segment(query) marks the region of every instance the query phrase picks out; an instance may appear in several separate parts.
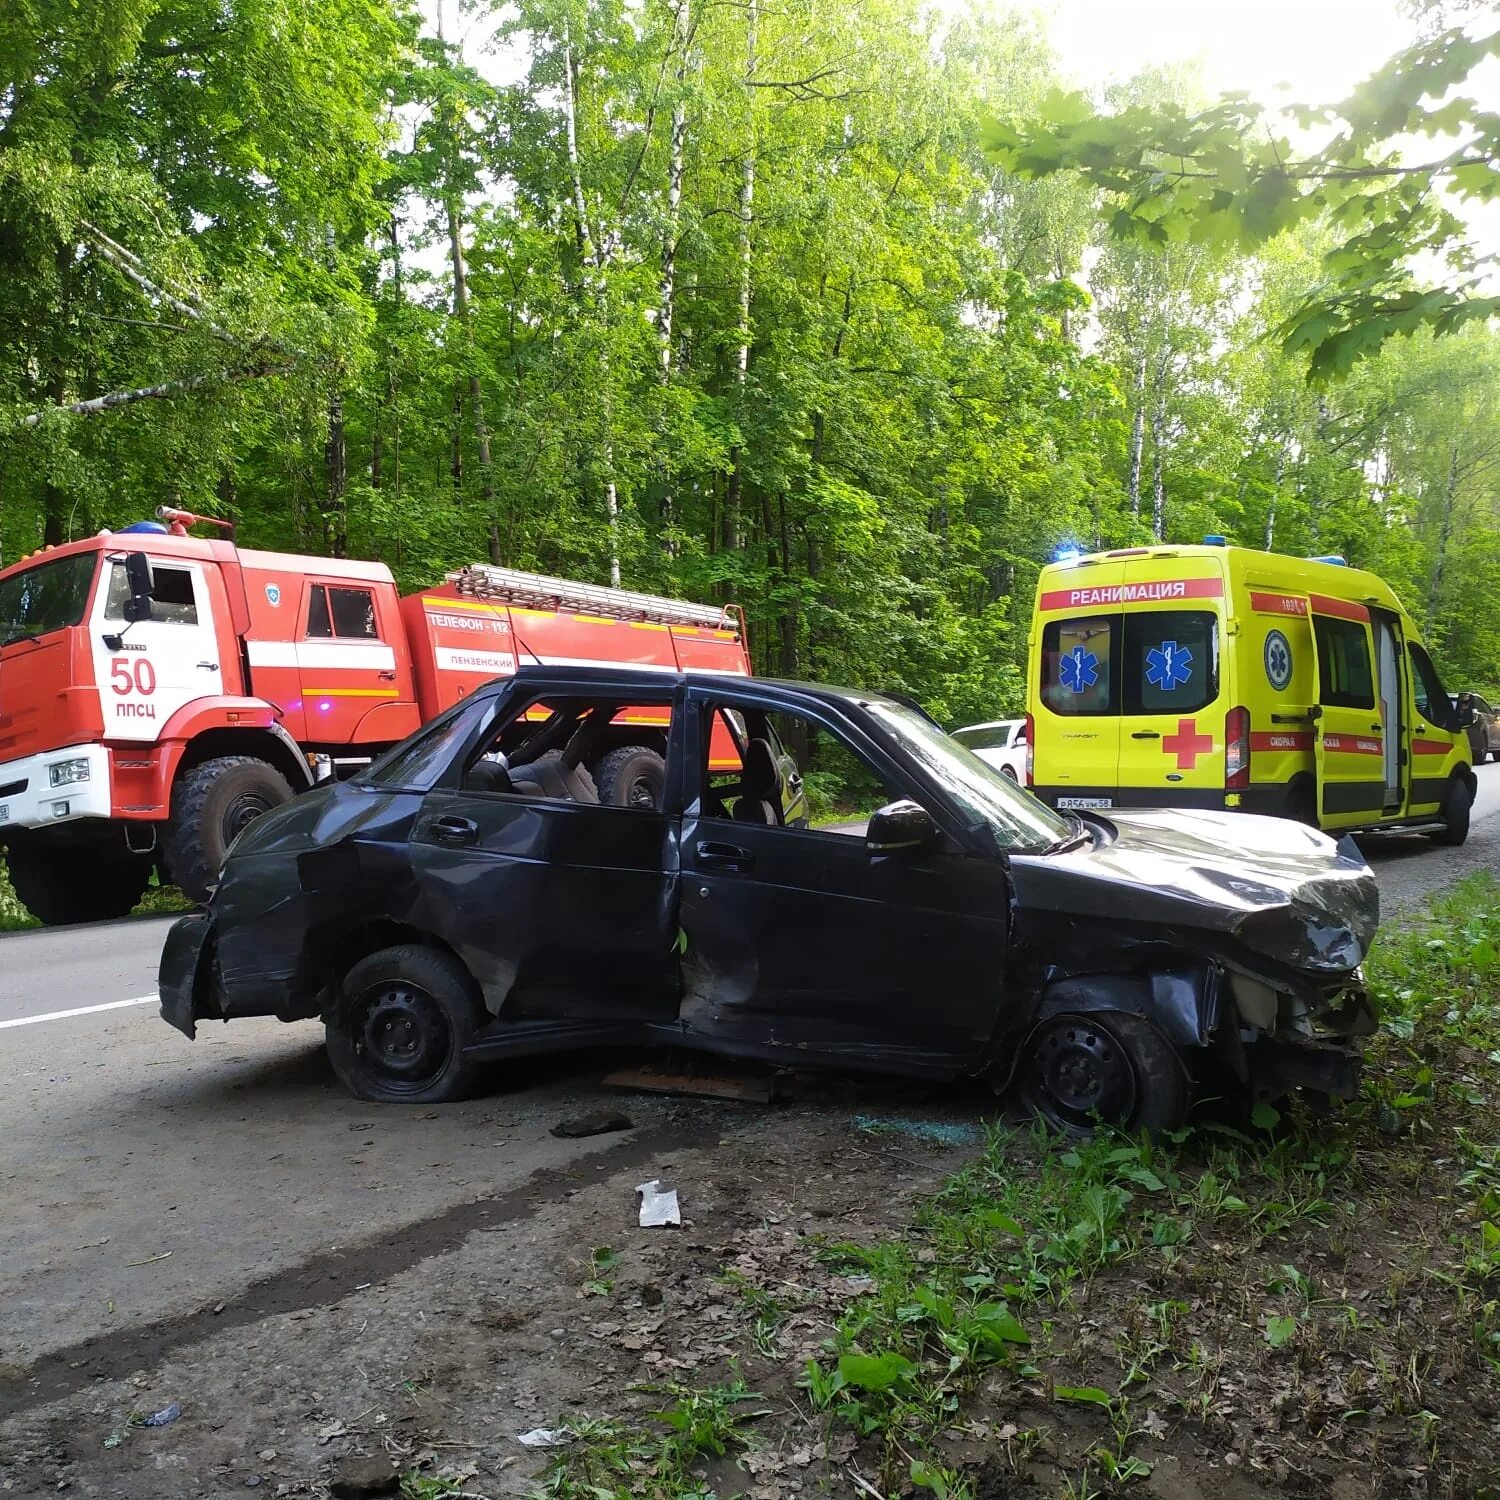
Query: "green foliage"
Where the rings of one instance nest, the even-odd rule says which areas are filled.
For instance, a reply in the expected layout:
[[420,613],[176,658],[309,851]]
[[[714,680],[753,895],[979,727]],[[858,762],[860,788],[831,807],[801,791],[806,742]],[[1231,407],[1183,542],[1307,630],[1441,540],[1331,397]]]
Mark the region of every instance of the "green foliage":
[[[1006,169],[1030,177],[1076,171],[1109,196],[1109,228],[1120,238],[1159,248],[1193,243],[1248,253],[1303,224],[1326,224],[1334,236],[1322,258],[1322,277],[1275,329],[1284,351],[1305,358],[1315,382],[1343,375],[1394,337],[1428,329],[1443,335],[1500,311],[1500,297],[1481,294],[1483,262],[1446,195],[1483,204],[1500,197],[1500,116],[1455,91],[1500,50],[1500,31],[1476,37],[1454,27],[1407,47],[1337,104],[1270,111],[1237,94],[1198,110],[1171,99],[1133,102],[1111,112],[1097,111],[1083,95],[1052,91],[1028,124],[992,123],[986,136],[992,153]],[[1410,261],[1422,252],[1442,252],[1451,278],[1447,284],[1423,288],[1414,279]],[[1323,148],[1300,152],[1289,136],[1293,127],[1326,138]],[[1413,136],[1424,159],[1411,164],[1398,149]]]
[[[139,519],[160,502],[235,516],[247,545],[383,558],[407,588],[475,558],[743,606],[757,670],[903,690],[951,726],[1020,711],[1028,628],[1037,572],[1060,544],[1095,548],[1223,533],[1242,545],[1345,555],[1386,575],[1429,629],[1452,688],[1500,686],[1500,617],[1488,605],[1500,548],[1493,484],[1500,462],[1500,354],[1488,328],[1402,341],[1322,394],[1303,383],[1304,355],[1268,349],[1265,332],[1297,322],[1312,284],[1357,277],[1350,215],[1397,201],[1409,177],[1295,178],[1292,230],[1269,238],[1288,205],[1255,190],[1262,146],[1233,134],[1249,105],[1203,110],[1182,75],[1153,72],[1122,88],[1104,117],[1055,95],[1055,67],[1033,24],[974,8],[936,18],[908,0],[831,10],[804,0],[759,14],[752,77],[746,7],[527,0],[505,14],[502,40],[517,66],[502,86],[420,24],[405,0],[337,0],[310,13],[286,0],[123,0],[103,26],[90,8],[29,0],[0,23],[0,556]],[[1121,130],[1149,165],[1148,126],[1170,117],[1246,189],[1203,234],[1185,220],[1206,179],[1167,172],[1107,185],[1138,234],[1111,237],[1088,173],[1115,173]],[[1385,131],[1416,84],[1454,79],[1480,44],[1427,41],[1414,77],[1383,77],[1343,118]],[[987,111],[1002,97],[1020,115],[1050,116],[1004,171],[981,145]],[[848,766],[812,765],[808,783],[822,815],[836,816],[863,793]],[[159,386],[164,393],[85,415],[79,405]],[[1447,179],[1480,196],[1489,181],[1457,160]],[[1414,326],[1442,322],[1426,302],[1403,313]],[[1396,253],[1370,230],[1361,254]]]
[[739,1381],[700,1391],[676,1385],[646,1388],[670,1400],[652,1416],[649,1428],[607,1420],[581,1419],[568,1425],[577,1442],[563,1449],[551,1460],[536,1493],[557,1500],[712,1500],[713,1493],[694,1473],[701,1459],[722,1457],[748,1443],[745,1424],[766,1413],[744,1409],[759,1398]]

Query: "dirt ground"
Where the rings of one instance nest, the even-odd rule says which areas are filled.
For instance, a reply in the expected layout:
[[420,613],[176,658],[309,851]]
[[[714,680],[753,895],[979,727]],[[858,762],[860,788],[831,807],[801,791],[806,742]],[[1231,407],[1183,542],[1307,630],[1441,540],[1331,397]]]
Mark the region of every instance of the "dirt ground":
[[[151,1325],[78,1341],[0,1370],[0,1489],[7,1493],[168,1500],[262,1492],[283,1497],[357,1493],[351,1460],[374,1456],[415,1495],[527,1496],[552,1453],[520,1444],[521,1433],[602,1418],[647,1422],[679,1389],[742,1381],[755,1394],[740,1462],[708,1458],[699,1478],[725,1496],[884,1495],[879,1444],[813,1407],[798,1382],[807,1360],[823,1355],[835,1321],[873,1288],[827,1253],[838,1241],[870,1246],[910,1233],[915,1209],[967,1162],[1003,1186],[1086,1172],[1061,1146],[1005,1129],[984,1149],[993,1104],[980,1094],[833,1081],[802,1101],[766,1106],[603,1092],[586,1064],[569,1089],[581,1108],[623,1108],[634,1128],[597,1139],[594,1153],[400,1230],[341,1245],[227,1298]],[[1101,1493],[1115,1486],[1076,1484],[1121,1412],[1058,1397],[1074,1381],[1127,1396],[1129,1448],[1151,1465],[1130,1487],[1144,1496],[1253,1500],[1272,1495],[1487,1495],[1500,1483],[1500,1377],[1471,1351],[1476,1306],[1459,1307],[1429,1274],[1450,1258],[1454,1134],[1473,1122],[1436,1106],[1422,1132],[1387,1139],[1366,1110],[1328,1126],[1309,1168],[1286,1173],[1259,1149],[1186,1145],[1168,1172],[1156,1222],[1179,1216],[1185,1237],[1166,1254],[1145,1241],[1075,1284],[1033,1329],[1032,1363],[1002,1366],[957,1404],[937,1447],[981,1497]],[[635,1186],[652,1178],[680,1192],[682,1227],[638,1228]],[[347,1124],[327,1167],[383,1130],[380,1112]],[[1267,1342],[1267,1311],[1298,1308],[1298,1336],[1279,1349]],[[499,1093],[474,1108],[504,1130],[508,1096]],[[182,1414],[159,1428],[138,1421],[177,1403]]]
[[[472,1487],[493,1497],[524,1494],[545,1456],[516,1442],[518,1434],[587,1412],[607,1414],[642,1404],[627,1388],[642,1382],[687,1378],[722,1362],[740,1328],[735,1295],[715,1278],[748,1245],[790,1254],[814,1232],[869,1239],[898,1231],[914,1197],[948,1175],[977,1141],[976,1112],[989,1102],[969,1093],[949,1107],[888,1085],[862,1086],[857,1109],[900,1109],[902,1118],[941,1120],[953,1139],[871,1135],[855,1126],[852,1101],[764,1106],[597,1092],[578,1079],[577,1106],[623,1108],[635,1128],[604,1138],[596,1154],[564,1169],[544,1168],[501,1196],[481,1195],[430,1220],[325,1253],[225,1300],[147,1327],[81,1340],[30,1363],[0,1365],[0,1491],[26,1495],[57,1493],[145,1500],[222,1495],[260,1487],[275,1495],[320,1495],[347,1456],[387,1453],[400,1467],[473,1472]],[[640,1229],[636,1184],[653,1177],[679,1189],[683,1226]],[[618,1255],[609,1291],[586,1292],[596,1247]],[[130,1424],[175,1402],[182,1416],[160,1429]],[[486,1101],[502,1129],[505,1096]]]

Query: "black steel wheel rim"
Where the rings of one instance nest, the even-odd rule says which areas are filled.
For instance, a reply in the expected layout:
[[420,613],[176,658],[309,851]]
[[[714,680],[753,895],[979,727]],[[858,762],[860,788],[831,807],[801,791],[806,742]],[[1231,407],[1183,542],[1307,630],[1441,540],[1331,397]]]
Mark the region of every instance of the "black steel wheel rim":
[[642,772],[633,778],[630,784],[628,794],[628,805],[647,810],[655,810],[659,802],[655,780],[649,772]]
[[1062,1017],[1047,1023],[1034,1041],[1029,1065],[1029,1090],[1039,1111],[1054,1124],[1070,1132],[1085,1132],[1098,1123],[1125,1125],[1134,1112],[1137,1091],[1135,1071],[1126,1050],[1105,1026],[1082,1017]]
[[351,1008],[348,1023],[359,1060],[371,1077],[392,1093],[419,1093],[432,1085],[442,1074],[451,1059],[455,1041],[447,1016],[436,1000],[419,986],[390,980],[363,991]]
[[223,826],[227,844],[231,842],[252,822],[271,808],[271,802],[261,793],[246,792],[235,795],[225,811]]

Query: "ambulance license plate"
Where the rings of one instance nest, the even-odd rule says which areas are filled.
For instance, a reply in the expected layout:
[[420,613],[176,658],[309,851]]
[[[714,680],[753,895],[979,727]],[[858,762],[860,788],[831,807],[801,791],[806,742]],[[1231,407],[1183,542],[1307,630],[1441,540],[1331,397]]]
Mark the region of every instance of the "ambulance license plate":
[[1107,797],[1065,796],[1058,796],[1056,806],[1060,809],[1076,809],[1109,808],[1113,806],[1112,799]]

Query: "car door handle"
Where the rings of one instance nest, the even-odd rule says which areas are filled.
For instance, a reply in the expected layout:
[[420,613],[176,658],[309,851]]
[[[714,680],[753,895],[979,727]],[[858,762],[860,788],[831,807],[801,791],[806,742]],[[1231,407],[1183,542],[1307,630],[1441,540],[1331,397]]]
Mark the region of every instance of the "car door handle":
[[378,673],[378,679],[384,681],[395,681],[398,673],[392,668],[391,670],[383,670]]
[[198,669],[214,671],[219,670],[219,663],[208,661],[201,661],[196,664]]
[[752,868],[754,861],[749,851],[739,846],[715,841],[697,843],[696,852],[699,863],[708,869],[741,870]]
[[1384,727],[1382,723],[1375,723],[1370,726],[1372,731],[1377,732],[1382,732]]
[[1131,737],[1134,739],[1161,739],[1160,731],[1133,731]]
[[439,843],[449,845],[467,845],[476,843],[479,831],[478,826],[473,820],[450,816],[434,819],[429,823],[428,830],[434,840]]

